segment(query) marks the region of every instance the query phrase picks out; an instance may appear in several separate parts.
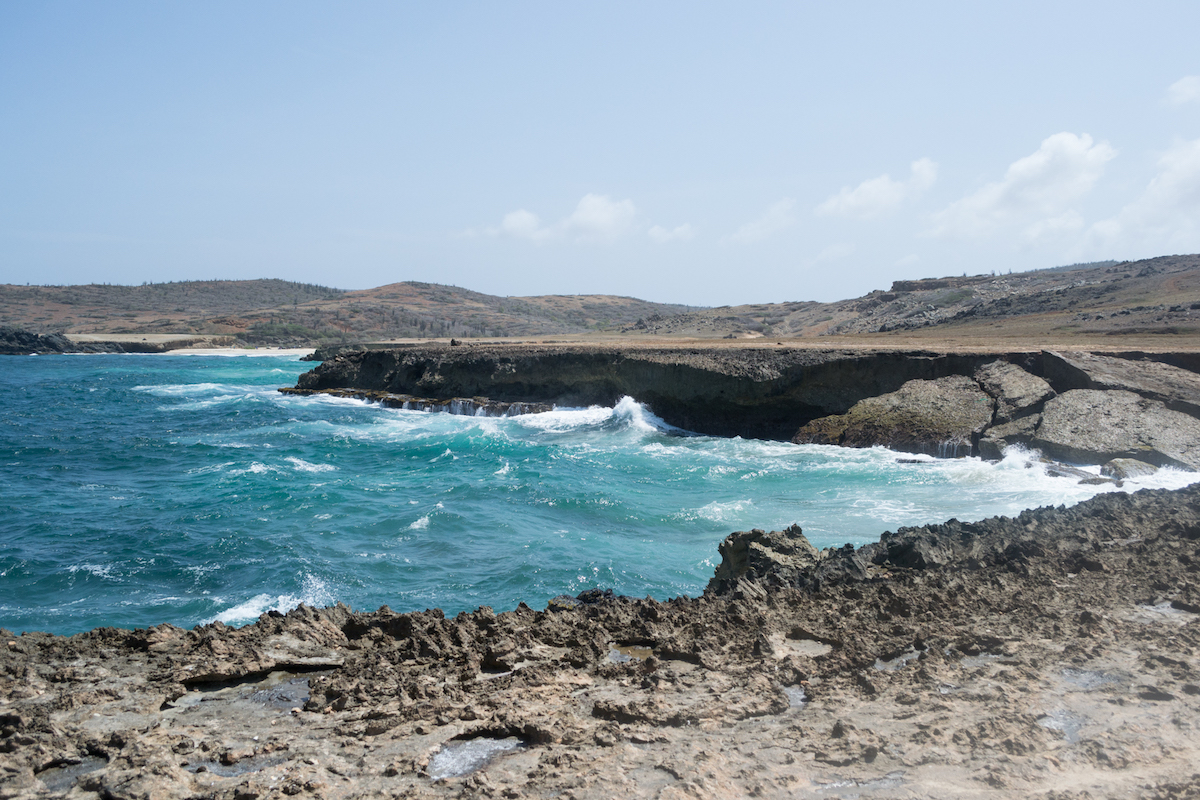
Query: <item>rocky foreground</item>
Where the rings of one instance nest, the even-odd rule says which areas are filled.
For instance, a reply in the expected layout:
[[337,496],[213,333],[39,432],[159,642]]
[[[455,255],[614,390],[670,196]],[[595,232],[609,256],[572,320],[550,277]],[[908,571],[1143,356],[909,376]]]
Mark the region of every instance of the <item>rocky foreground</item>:
[[1102,495],[1069,509],[1038,509],[1010,518],[902,529],[860,549],[814,550],[798,528],[731,534],[720,547],[722,561],[703,597],[662,602],[592,593],[552,601],[546,610],[478,611],[446,620],[441,613],[353,612],[343,606],[269,614],[241,630],[215,624],[187,631],[167,625],[136,631],[101,629],[71,637],[0,632],[0,797],[206,798],[331,797],[1065,797],[1200,797],[1200,486],[1181,490]]

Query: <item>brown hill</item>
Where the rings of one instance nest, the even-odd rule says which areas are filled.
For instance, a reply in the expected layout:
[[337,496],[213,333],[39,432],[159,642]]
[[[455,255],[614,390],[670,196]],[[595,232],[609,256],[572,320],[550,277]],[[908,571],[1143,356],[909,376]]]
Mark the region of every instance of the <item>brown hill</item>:
[[354,341],[430,337],[497,337],[583,333],[620,329],[647,315],[673,315],[690,310],[687,306],[651,303],[633,298],[600,295],[503,298],[439,284],[404,282],[356,292],[279,280],[184,282],[140,285],[32,286],[0,285],[0,323],[40,333],[91,334],[192,334],[208,336],[234,336],[245,342],[311,344],[324,341]]
[[1110,262],[1003,275],[967,276],[895,281],[889,291],[876,290],[860,298],[829,303],[800,302],[735,306],[707,309],[672,317],[648,318],[626,331],[630,334],[743,338],[784,338],[878,334],[901,334],[908,338],[974,338],[1007,337],[1060,339],[1128,336],[1146,334],[1187,337],[1200,333],[1200,255],[1164,256],[1135,262]]
[[182,334],[235,339],[244,343],[304,345],[425,338],[489,338],[611,334],[632,338],[790,338],[843,337],[904,340],[908,343],[1004,339],[1101,341],[1194,340],[1200,332],[1200,255],[1182,255],[1131,262],[1106,262],[1019,273],[898,280],[889,289],[834,303],[792,302],[697,308],[605,295],[501,297],[443,285],[407,281],[356,292],[279,280],[181,282],[135,286],[0,286],[0,324],[40,333],[64,333],[69,336]]

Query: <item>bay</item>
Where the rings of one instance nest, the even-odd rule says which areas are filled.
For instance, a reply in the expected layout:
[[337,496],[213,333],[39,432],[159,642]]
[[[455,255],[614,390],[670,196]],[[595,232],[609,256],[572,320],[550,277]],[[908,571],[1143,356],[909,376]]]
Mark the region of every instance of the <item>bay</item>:
[[[279,394],[313,365],[288,357],[94,355],[0,358],[0,466],[0,628],[69,634],[104,625],[138,627],[167,622],[187,627],[216,620],[242,625],[268,610],[343,602],[362,610],[385,604],[398,611],[439,607],[450,614],[488,604],[499,611],[593,588],[658,598],[701,593],[718,560],[717,544],[732,531],[800,524],[817,547],[867,543],[900,526],[1016,513],[1030,507],[1076,503],[1106,489],[1048,476],[1041,464],[1020,452],[995,465],[973,459],[935,460],[887,451],[698,436],[671,428],[631,397],[610,408],[570,409],[510,418],[467,417],[383,408],[361,401]],[[1182,487],[1200,475],[1166,470],[1124,487]]]

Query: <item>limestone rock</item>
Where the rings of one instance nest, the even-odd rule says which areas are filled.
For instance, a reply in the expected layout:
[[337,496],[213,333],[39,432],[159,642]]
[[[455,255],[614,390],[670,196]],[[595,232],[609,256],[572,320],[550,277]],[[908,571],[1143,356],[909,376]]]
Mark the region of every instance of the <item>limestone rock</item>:
[[970,454],[974,441],[992,420],[994,403],[975,381],[965,376],[956,375],[932,380],[913,380],[906,383],[897,391],[857,402],[846,414],[817,419],[800,428],[791,441],[798,443],[825,443],[856,447],[883,445],[902,451],[954,456]]
[[1117,458],[1103,464],[1101,468],[1102,475],[1121,480],[1154,474],[1159,468],[1146,462],[1133,459]]
[[1054,395],[1054,391],[1046,381],[1009,362],[996,360],[977,369],[974,376],[982,388],[997,401],[995,419],[996,423],[1004,423],[1032,412],[1043,402]]
[[1047,402],[1041,423],[1031,444],[1053,458],[1080,463],[1099,464],[1118,458],[1131,458],[1161,466],[1172,466],[1193,470],[1200,469],[1200,420],[1183,413],[1169,409],[1161,402],[1144,398],[1132,392],[1116,390],[1107,391],[1080,389],[1066,392]]
[[1137,361],[1088,353],[1070,353],[1048,352],[1043,354],[1044,369],[1048,379],[1063,389],[1112,389],[1130,391],[1147,398],[1162,401],[1168,408],[1200,418],[1200,375],[1168,364],[1146,360]]
[[760,577],[783,568],[804,570],[816,565],[820,555],[803,534],[800,525],[793,525],[783,531],[767,532],[761,529],[732,533],[719,545],[718,550],[722,558],[709,585],[710,590],[721,592],[730,587],[745,576]]

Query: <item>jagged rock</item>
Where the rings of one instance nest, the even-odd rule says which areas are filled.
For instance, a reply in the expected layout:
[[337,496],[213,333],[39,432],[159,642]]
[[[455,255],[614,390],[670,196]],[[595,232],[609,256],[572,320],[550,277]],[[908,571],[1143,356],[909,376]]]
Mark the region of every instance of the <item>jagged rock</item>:
[[1101,466],[1101,474],[1118,480],[1122,480],[1154,474],[1159,469],[1155,466],[1140,460],[1122,458],[1118,458],[1107,462]]
[[782,568],[803,570],[814,566],[820,558],[818,552],[803,534],[800,525],[793,525],[783,531],[766,532],[761,529],[732,533],[717,547],[722,559],[709,585],[714,591],[721,592],[735,584],[739,578],[762,576]]
[[974,441],[992,420],[994,403],[975,381],[965,376],[956,375],[934,380],[915,380],[905,383],[898,391],[860,401],[845,414],[815,420],[800,428],[791,441],[798,443],[824,443],[855,447],[883,445],[896,450],[950,456],[969,455]]
[[1018,445],[1028,445],[1033,438],[1041,419],[1041,413],[1029,416],[1022,417],[1013,421],[987,429],[978,444],[979,453],[982,458],[990,460],[998,460],[1003,458],[1004,452],[1009,446]]
[[1048,401],[1039,426],[1031,444],[1052,458],[1079,463],[1100,464],[1118,458],[1131,458],[1161,466],[1171,466],[1192,470],[1200,469],[1200,419],[1169,409],[1161,402],[1147,399],[1129,391],[1112,390],[1108,391],[1080,389],[1066,392]]
[[976,369],[974,377],[981,387],[996,400],[995,423],[1005,423],[1036,410],[1044,401],[1054,395],[1054,391],[1046,381],[1009,362],[997,360]]
[[1200,375],[1171,365],[1146,359],[1133,360],[1087,353],[1048,352],[1043,354],[1043,366],[1046,377],[1063,391],[1072,389],[1121,390],[1130,391],[1147,398],[1161,401],[1170,409],[1200,417]]

